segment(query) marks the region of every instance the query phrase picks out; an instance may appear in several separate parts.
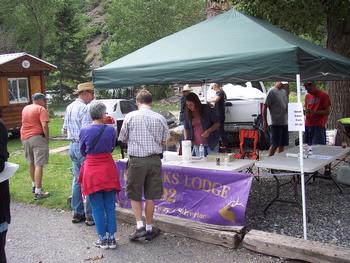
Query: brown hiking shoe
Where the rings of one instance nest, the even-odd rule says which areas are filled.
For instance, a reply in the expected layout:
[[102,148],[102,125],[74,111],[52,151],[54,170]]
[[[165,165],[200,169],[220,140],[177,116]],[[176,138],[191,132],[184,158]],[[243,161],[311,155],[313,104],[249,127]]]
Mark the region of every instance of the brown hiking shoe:
[[35,200],[39,200],[47,198],[51,195],[50,194],[49,192],[43,192],[39,194],[35,194],[34,197]]
[[72,223],[76,224],[77,223],[83,222],[85,221],[85,217],[84,215],[74,214],[72,219]]

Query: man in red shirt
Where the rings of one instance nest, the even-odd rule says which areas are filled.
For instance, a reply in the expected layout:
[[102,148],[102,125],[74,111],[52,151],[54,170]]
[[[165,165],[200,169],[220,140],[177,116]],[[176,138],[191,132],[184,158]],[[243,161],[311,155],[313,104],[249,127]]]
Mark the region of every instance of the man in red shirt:
[[304,86],[307,92],[308,92],[305,97],[305,105],[304,103],[306,117],[305,124],[305,135],[306,143],[310,145],[320,144],[325,146],[326,142],[326,131],[325,127],[327,123],[328,117],[330,110],[331,103],[328,94],[322,91],[317,88],[315,82],[305,82]]
[[34,199],[36,200],[45,198],[49,196],[49,192],[42,192],[41,187],[42,189],[43,166],[48,163],[49,149],[48,150],[49,134],[48,124],[49,120],[48,112],[45,107],[46,101],[45,95],[41,93],[35,93],[32,97],[33,103],[24,107],[22,112],[21,140],[24,147],[25,155],[26,159],[29,164],[29,170],[32,180],[32,191],[34,194]]

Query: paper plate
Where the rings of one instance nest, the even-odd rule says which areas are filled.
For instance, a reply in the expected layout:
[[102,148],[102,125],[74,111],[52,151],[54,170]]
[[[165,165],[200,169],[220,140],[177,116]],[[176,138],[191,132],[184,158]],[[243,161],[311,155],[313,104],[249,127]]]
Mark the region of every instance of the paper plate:
[[6,180],[7,180],[14,175],[17,170],[18,170],[19,166],[18,164],[7,162],[5,162],[5,166],[4,170],[0,173],[0,183]]

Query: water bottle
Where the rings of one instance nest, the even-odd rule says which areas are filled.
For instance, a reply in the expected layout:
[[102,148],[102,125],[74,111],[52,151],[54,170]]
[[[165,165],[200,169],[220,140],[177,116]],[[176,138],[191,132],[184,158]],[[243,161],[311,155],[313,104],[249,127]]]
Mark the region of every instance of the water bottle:
[[199,156],[201,159],[205,157],[204,149],[204,145],[202,144],[200,144],[199,149]]

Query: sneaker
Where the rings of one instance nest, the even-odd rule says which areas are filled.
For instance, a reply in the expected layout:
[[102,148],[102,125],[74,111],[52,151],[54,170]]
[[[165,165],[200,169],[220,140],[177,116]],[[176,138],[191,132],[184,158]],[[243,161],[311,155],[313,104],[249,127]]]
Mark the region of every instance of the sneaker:
[[39,200],[47,198],[51,195],[50,194],[49,192],[43,192],[39,194],[35,194],[34,197],[35,200]]
[[72,223],[76,224],[77,223],[83,222],[85,221],[85,217],[84,215],[74,214],[72,219]]
[[35,186],[33,186],[32,189],[32,193],[35,194]]
[[141,227],[143,228],[137,229],[129,236],[129,240],[131,241],[135,241],[140,239],[145,238],[146,234],[146,230],[145,227]]
[[102,240],[99,239],[93,243],[94,245],[95,246],[99,248],[106,249],[108,249],[109,245],[108,246],[108,241],[109,240],[105,239]]
[[153,240],[156,236],[158,236],[160,232],[159,228],[155,227],[153,227],[151,231],[146,231],[146,240],[149,241]]
[[95,223],[92,216],[87,216],[85,222],[85,223],[87,226],[91,226],[95,225]]
[[115,238],[111,239],[108,239],[108,246],[110,249],[114,249],[118,246],[117,245]]

